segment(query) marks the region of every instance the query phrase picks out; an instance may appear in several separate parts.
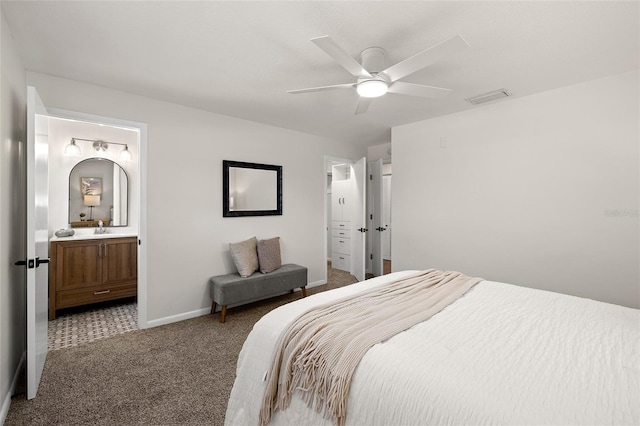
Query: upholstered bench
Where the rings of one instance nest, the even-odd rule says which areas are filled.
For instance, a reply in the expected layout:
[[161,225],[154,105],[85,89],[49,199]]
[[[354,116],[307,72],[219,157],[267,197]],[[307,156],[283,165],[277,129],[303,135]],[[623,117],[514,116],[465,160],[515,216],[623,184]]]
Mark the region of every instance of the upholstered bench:
[[276,270],[265,274],[258,271],[245,278],[241,277],[238,273],[210,277],[210,295],[212,299],[211,314],[215,312],[216,303],[221,306],[220,322],[225,323],[227,306],[241,304],[245,302],[254,301],[301,288],[303,297],[306,297],[307,273],[307,268],[294,264],[285,264]]

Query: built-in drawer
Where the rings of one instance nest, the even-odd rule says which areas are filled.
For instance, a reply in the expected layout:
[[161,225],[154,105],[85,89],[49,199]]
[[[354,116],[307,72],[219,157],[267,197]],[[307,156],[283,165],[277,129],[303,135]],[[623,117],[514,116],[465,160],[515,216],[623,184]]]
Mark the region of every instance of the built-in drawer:
[[350,270],[350,256],[341,253],[333,252],[332,255],[332,268],[337,269],[343,270],[349,272]]
[[117,286],[102,286],[89,288],[58,291],[56,293],[56,309],[64,308],[122,298],[136,296],[137,292],[137,283],[131,283]]
[[332,228],[335,229],[342,229],[349,230],[350,228],[350,222],[348,221],[332,221]]
[[346,229],[332,229],[332,237],[343,238],[350,238],[350,230]]
[[332,242],[332,251],[335,252],[349,255],[350,253],[351,242],[350,239],[348,239],[337,237],[333,237]]

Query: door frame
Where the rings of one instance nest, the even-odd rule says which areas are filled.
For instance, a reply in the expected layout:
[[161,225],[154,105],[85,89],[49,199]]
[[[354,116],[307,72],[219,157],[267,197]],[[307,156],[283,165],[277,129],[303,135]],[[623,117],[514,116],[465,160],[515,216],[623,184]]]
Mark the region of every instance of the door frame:
[[[355,161],[351,162],[351,174],[354,199],[354,208],[350,211],[351,215],[351,251],[350,272],[358,281],[362,281],[366,280],[366,260],[367,220],[366,216],[367,212],[367,158],[365,156]],[[361,247],[361,250],[356,253],[355,248]]]
[[[383,218],[389,219],[384,222],[384,226],[388,229],[386,229],[389,233],[383,234],[383,242],[382,253],[383,263],[385,259],[386,261],[385,254],[385,240],[388,239],[389,255],[387,259],[393,263],[393,253],[391,249],[392,242],[393,238],[393,229],[391,211],[392,187],[393,183],[392,172],[388,174],[384,174],[384,171],[382,177],[383,194]],[[390,180],[388,188],[390,189],[388,195],[385,190],[386,182],[385,178],[388,178]],[[384,212],[386,209],[388,205],[388,217]],[[383,267],[384,269],[384,262]]]
[[147,123],[140,122],[99,115],[54,108],[47,108],[49,117],[63,119],[82,121],[95,124],[102,124],[115,127],[120,127],[138,131],[139,136],[138,145],[139,191],[138,228],[138,282],[137,289],[138,329],[149,328],[147,319],[148,305],[147,285],[148,275],[148,252],[147,194],[147,143],[148,127]]
[[[362,197],[366,198],[367,187],[366,176],[366,169],[367,165],[366,156],[354,160],[346,158],[327,156],[325,154],[323,164],[323,183],[324,211],[323,251],[324,261],[323,271],[324,277],[324,283],[328,283],[327,260],[329,229],[328,225],[330,221],[327,210],[328,208],[328,196],[326,187],[327,181],[326,177],[330,166],[333,163],[340,163],[347,164],[351,166],[364,159],[364,166],[365,176],[364,187]],[[363,260],[366,268],[366,235],[363,247]],[[351,256],[351,265],[353,268],[353,261],[354,257],[352,251]],[[366,219],[366,201],[365,204],[364,209],[365,219]],[[361,226],[366,227],[366,220]],[[352,233],[351,240],[353,240],[353,228]],[[352,273],[353,269],[348,272]],[[363,275],[363,281],[365,278]]]
[[383,205],[383,158],[367,162],[367,172],[368,176],[367,183],[367,224],[369,228],[369,232],[367,235],[367,258],[368,272],[374,276],[382,276],[384,272],[382,250],[382,232],[377,229],[383,227],[382,215]]
[[328,281],[327,259],[329,230],[328,226],[330,221],[327,210],[328,208],[328,197],[326,185],[327,185],[327,175],[329,166],[333,163],[339,163],[352,164],[353,160],[345,158],[329,156],[325,155],[323,162],[323,182],[324,212],[323,249],[323,273],[324,277],[323,281],[326,285]]

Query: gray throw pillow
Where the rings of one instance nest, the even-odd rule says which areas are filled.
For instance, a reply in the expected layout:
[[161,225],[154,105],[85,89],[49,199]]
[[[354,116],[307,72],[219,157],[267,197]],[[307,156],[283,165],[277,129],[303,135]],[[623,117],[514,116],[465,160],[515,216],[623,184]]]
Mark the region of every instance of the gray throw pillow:
[[229,246],[232,258],[241,277],[248,277],[258,270],[257,241],[256,237],[249,238],[251,239],[236,243],[230,243]]
[[265,240],[260,240],[257,247],[260,271],[263,273],[268,273],[276,270],[281,267],[281,254],[280,250],[279,237]]

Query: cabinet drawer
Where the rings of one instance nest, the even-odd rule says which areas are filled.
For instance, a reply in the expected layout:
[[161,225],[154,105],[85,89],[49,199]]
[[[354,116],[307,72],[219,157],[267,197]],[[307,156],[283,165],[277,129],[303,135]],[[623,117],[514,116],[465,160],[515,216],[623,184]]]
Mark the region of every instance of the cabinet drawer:
[[122,298],[136,296],[137,292],[137,283],[130,283],[128,284],[113,286],[104,286],[80,289],[66,290],[56,292],[56,309],[64,308]]
[[350,255],[340,254],[342,253],[332,252],[332,268],[337,269],[344,270],[350,272]]
[[332,244],[332,251],[338,253],[350,255],[351,244],[351,241],[352,240],[338,237],[333,237]]
[[335,229],[342,229],[349,230],[350,228],[350,222],[348,221],[334,221],[336,220],[332,221],[332,228]]
[[346,229],[332,229],[332,237],[343,238],[345,238],[349,239],[350,237],[350,230]]

